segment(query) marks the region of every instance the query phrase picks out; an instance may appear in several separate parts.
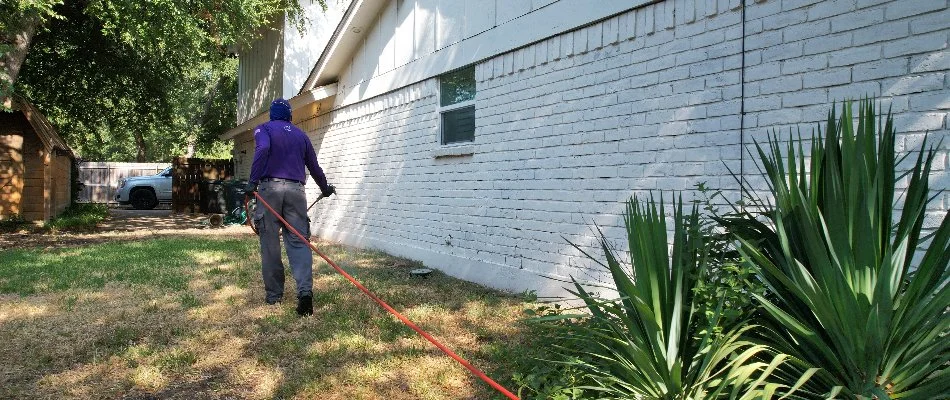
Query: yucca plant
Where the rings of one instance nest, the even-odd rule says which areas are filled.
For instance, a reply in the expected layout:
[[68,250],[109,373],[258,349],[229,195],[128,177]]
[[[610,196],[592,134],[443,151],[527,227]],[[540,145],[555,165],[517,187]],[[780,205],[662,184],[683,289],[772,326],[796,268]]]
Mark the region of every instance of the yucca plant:
[[[871,100],[861,101],[855,127],[850,102],[844,104],[839,121],[832,107],[823,137],[821,131],[810,139],[810,155],[805,154],[803,139],[790,140],[786,147],[770,137],[768,151],[758,145],[758,153],[775,203],[754,202],[764,210],[763,220],[741,217],[725,218],[721,221],[738,237],[742,251],[768,289],[769,295],[756,297],[763,307],[768,333],[760,336],[764,343],[813,367],[821,368],[800,393],[820,398],[911,399],[947,398],[950,393],[950,376],[947,369],[950,358],[950,331],[948,277],[950,226],[945,216],[928,243],[921,234],[929,193],[928,178],[936,151],[923,147],[907,177],[908,183],[900,210],[895,205],[895,182],[904,177],[896,174],[895,131],[890,114],[882,123]],[[927,251],[916,251],[925,244]]]
[[757,345],[743,339],[743,333],[754,327],[749,325],[732,327],[723,332],[714,332],[717,318],[709,319],[703,313],[703,304],[693,293],[710,260],[709,249],[700,226],[699,213],[695,205],[689,215],[684,215],[682,198],[674,206],[672,243],[668,241],[668,231],[661,198],[659,204],[652,198],[645,204],[633,197],[626,205],[625,222],[630,253],[629,265],[623,263],[602,234],[601,243],[607,262],[602,263],[579,247],[575,247],[596,262],[609,270],[619,296],[614,299],[598,298],[574,280],[575,295],[584,301],[590,316],[582,323],[569,324],[560,351],[584,373],[589,384],[581,388],[601,393],[599,398],[618,399],[676,399],[759,398],[790,386],[768,384],[766,380],[775,369],[786,361],[784,356],[773,357],[767,362],[761,361],[768,353],[766,346]]

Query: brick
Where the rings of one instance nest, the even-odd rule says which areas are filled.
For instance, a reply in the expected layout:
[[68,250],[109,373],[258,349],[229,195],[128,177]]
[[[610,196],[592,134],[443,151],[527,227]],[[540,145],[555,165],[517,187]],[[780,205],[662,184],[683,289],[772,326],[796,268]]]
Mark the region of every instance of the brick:
[[906,114],[895,115],[894,120],[895,125],[901,132],[924,132],[937,130],[943,128],[947,113],[904,113]]
[[946,110],[950,109],[950,97],[944,92],[939,91],[931,93],[922,93],[910,97],[910,105],[909,107],[911,111],[921,111],[942,110]]
[[907,65],[908,61],[905,59],[889,59],[878,61],[865,63],[853,66],[852,81],[859,81],[872,80],[890,77],[899,76],[907,73],[908,69]]
[[926,13],[946,9],[947,5],[945,1],[933,0],[904,0],[906,1],[894,2],[887,5],[885,11],[885,15],[888,20],[892,20]]
[[760,93],[763,94],[779,93],[793,91],[802,89],[802,76],[785,76],[771,79],[760,82]]
[[814,4],[819,3],[824,0],[782,0],[782,10],[785,11],[801,8],[807,6],[813,5]]
[[778,95],[773,95],[769,96],[762,96],[750,98],[746,98],[745,107],[746,112],[754,112],[780,109],[782,105],[782,97]]
[[891,96],[902,95],[937,90],[943,89],[946,73],[929,73],[931,74],[920,75],[904,76],[894,79],[886,80],[882,82],[883,96]]
[[947,48],[947,34],[944,32],[936,32],[928,34],[914,36],[903,39],[890,42],[884,48],[884,56],[888,58],[905,55],[923,53],[930,51],[942,50]]
[[629,40],[636,36],[636,11],[630,11],[619,16],[618,27],[619,31],[618,34],[618,38],[620,41]]
[[803,42],[798,42],[786,43],[766,48],[762,50],[762,58],[763,62],[784,60],[795,57],[799,57],[803,55]]
[[833,17],[831,21],[832,32],[841,32],[882,23],[884,20],[884,8],[871,9],[853,12]]
[[815,89],[798,91],[793,93],[787,93],[782,95],[782,107],[797,107],[807,105],[822,104],[828,102],[827,93],[827,89],[822,88],[820,89]]
[[782,74],[787,75],[819,70],[827,68],[828,64],[827,55],[813,55],[815,56],[802,57],[786,60],[782,62]]
[[827,35],[822,37],[805,40],[803,47],[803,54],[808,55],[825,53],[829,53],[849,48],[851,46],[853,34],[851,32],[839,33],[841,34]]
[[853,32],[853,45],[858,46],[871,43],[884,42],[907,37],[909,33],[909,25],[907,21],[894,21],[860,29]]
[[879,44],[845,49],[839,51],[833,52],[829,54],[829,67],[836,67],[840,66],[860,64],[882,59],[882,52],[883,46]]
[[853,83],[846,85],[829,88],[829,99],[833,101],[842,101],[848,99],[858,99],[866,97],[875,97],[881,94],[880,84],[876,81],[867,82]]
[[950,28],[950,6],[942,11],[919,16],[918,16],[910,20],[910,29],[913,34],[919,34],[928,32],[945,30]]
[[751,50],[767,48],[782,43],[782,31],[772,31],[748,36],[746,42],[746,51]]
[[850,67],[839,67],[808,73],[803,76],[803,88],[807,89],[814,88],[835,86],[850,83],[852,71]]
[[848,14],[852,12],[856,9],[856,0],[836,0],[832,1],[822,1],[807,9],[809,21],[823,19],[843,14]]
[[821,37],[830,33],[830,22],[827,20],[821,20],[794,25],[786,28],[783,32],[783,39],[788,42],[807,39],[817,37]]
[[746,16],[747,20],[754,20],[770,16],[782,12],[782,6],[781,1],[767,1],[765,2],[758,2],[755,4],[748,4],[746,8]]

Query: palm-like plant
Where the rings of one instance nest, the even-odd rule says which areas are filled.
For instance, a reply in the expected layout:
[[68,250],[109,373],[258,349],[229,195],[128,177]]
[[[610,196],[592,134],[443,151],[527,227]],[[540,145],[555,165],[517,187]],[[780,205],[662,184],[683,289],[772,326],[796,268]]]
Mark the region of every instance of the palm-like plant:
[[804,154],[802,140],[790,141],[784,150],[777,140],[769,141],[769,151],[757,148],[774,198],[774,207],[760,202],[766,222],[744,217],[722,219],[729,230],[736,234],[749,264],[757,268],[771,295],[758,297],[771,332],[761,336],[768,345],[821,370],[807,383],[805,392],[818,397],[930,399],[948,397],[950,382],[947,365],[950,360],[950,317],[950,288],[948,276],[950,225],[945,217],[931,237],[928,249],[915,257],[915,252],[927,240],[920,236],[929,194],[928,177],[935,152],[922,150],[911,170],[902,209],[895,209],[895,176],[894,125],[889,115],[881,126],[872,101],[861,101],[857,124],[855,128],[850,103],[844,104],[840,121],[831,110],[824,136],[812,137],[810,158]]
[[779,385],[766,384],[765,380],[774,369],[785,362],[785,356],[774,357],[768,364],[759,359],[768,353],[766,347],[745,340],[741,337],[751,326],[729,327],[723,333],[714,332],[716,321],[704,317],[701,303],[693,293],[710,260],[709,249],[699,223],[699,214],[695,205],[689,215],[683,215],[682,198],[674,207],[673,242],[670,250],[662,200],[659,205],[652,199],[644,205],[635,198],[627,202],[625,218],[630,256],[629,268],[622,264],[602,234],[601,244],[606,257],[605,265],[575,245],[584,254],[610,271],[619,297],[613,300],[598,298],[575,281],[576,295],[585,302],[591,317],[583,323],[570,324],[562,350],[581,369],[591,383],[582,389],[600,392],[604,398],[699,399],[724,397],[739,398],[758,398],[784,388]]

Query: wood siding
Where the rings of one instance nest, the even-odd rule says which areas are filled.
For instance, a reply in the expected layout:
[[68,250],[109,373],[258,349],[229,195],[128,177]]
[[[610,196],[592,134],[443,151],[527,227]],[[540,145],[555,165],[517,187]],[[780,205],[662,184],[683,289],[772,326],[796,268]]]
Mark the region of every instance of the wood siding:
[[239,79],[237,117],[238,124],[249,119],[266,110],[271,100],[282,95],[283,59],[283,20],[277,22],[264,32],[261,38],[257,40],[248,49],[242,49],[239,59]]

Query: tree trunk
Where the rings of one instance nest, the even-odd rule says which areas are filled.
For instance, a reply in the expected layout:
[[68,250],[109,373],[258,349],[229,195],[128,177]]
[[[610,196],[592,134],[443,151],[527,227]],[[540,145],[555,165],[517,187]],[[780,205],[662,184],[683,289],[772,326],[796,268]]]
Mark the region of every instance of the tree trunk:
[[7,35],[0,36],[0,43],[8,45],[13,47],[9,51],[0,55],[0,103],[3,107],[8,108],[12,107],[12,102],[13,86],[24,62],[38,24],[39,20],[35,18],[29,18],[22,21],[20,29]]
[[147,162],[146,150],[146,143],[143,135],[140,130],[134,128],[134,136],[137,150],[136,159],[137,162]]

